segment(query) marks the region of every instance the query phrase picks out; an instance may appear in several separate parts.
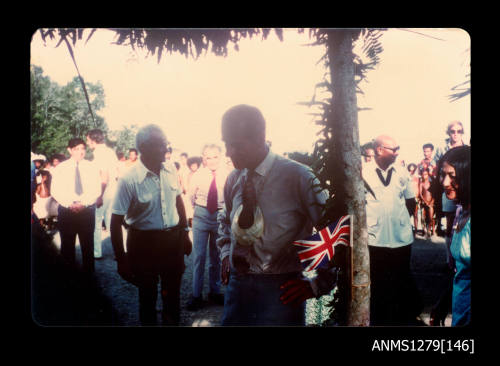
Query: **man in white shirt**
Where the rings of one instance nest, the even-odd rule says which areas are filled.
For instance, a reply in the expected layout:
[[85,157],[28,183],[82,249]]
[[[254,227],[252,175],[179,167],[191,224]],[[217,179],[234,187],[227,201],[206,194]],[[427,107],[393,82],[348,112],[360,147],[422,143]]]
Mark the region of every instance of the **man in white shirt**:
[[[181,196],[181,191],[175,166],[170,162],[165,162],[165,154],[167,150],[167,140],[161,129],[155,125],[147,125],[139,130],[136,136],[136,144],[140,154],[140,160],[130,168],[118,182],[117,192],[112,204],[111,239],[117,262],[118,272],[121,277],[137,286],[139,291],[139,308],[141,325],[157,325],[156,305],[158,288],[158,276],[161,280],[161,294],[163,302],[162,319],[163,325],[178,325],[180,318],[180,290],[182,275],[185,269],[184,254],[189,255],[191,251],[191,242],[189,238],[185,211]],[[124,251],[122,231],[123,222],[128,227],[127,242],[127,252]]]
[[72,138],[67,145],[71,157],[58,165],[52,172],[52,182],[51,193],[53,198],[59,203],[58,212],[58,223],[61,240],[61,255],[71,264],[75,264],[75,245],[76,235],[78,235],[82,254],[83,269],[88,273],[94,272],[93,239],[95,220],[95,203],[101,192],[100,178],[99,173],[94,164],[84,159],[86,149],[85,142],[78,138]]
[[110,226],[111,212],[110,205],[116,191],[116,187],[118,172],[118,160],[114,151],[105,145],[105,137],[103,132],[98,129],[93,129],[87,133],[87,144],[93,151],[94,157],[93,161],[99,169],[101,178],[101,193],[96,203],[96,219],[94,235],[94,256],[96,260],[102,258],[102,222],[104,218],[106,227],[109,231]]
[[213,144],[208,144],[203,148],[202,155],[205,166],[194,173],[190,181],[188,196],[194,208],[193,221],[193,291],[192,298],[188,304],[187,309],[192,311],[197,310],[202,306],[202,293],[207,252],[207,242],[209,255],[209,289],[208,300],[222,306],[224,302],[223,296],[220,291],[220,260],[219,251],[216,245],[218,227],[217,214],[224,204],[224,186],[228,173],[221,163],[221,148]]
[[409,212],[413,212],[415,204],[415,194],[412,188],[410,178],[405,168],[395,162],[398,155],[399,147],[394,139],[388,136],[379,136],[374,140],[375,154],[374,161],[367,163],[363,169],[363,176],[370,189],[366,194],[366,205],[369,242],[371,289],[371,325],[413,325],[421,310],[417,292],[410,271],[411,245],[414,239],[411,224]]

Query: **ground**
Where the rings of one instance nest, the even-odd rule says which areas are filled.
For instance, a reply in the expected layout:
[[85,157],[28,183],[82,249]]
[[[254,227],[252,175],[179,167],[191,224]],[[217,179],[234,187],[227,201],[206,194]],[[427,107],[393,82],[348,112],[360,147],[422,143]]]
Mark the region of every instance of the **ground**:
[[[40,325],[100,325],[139,326],[137,288],[125,281],[118,275],[108,232],[103,232],[103,258],[95,262],[96,278],[88,283],[80,274],[65,267],[58,255],[60,239],[57,233],[44,244],[37,240],[33,240],[32,293],[32,306],[33,319]],[[425,306],[420,318],[429,325],[429,313],[432,306],[438,299],[446,283],[445,274],[446,264],[446,249],[444,239],[439,237],[432,240],[417,238],[413,245],[411,268]],[[185,257],[186,268],[181,285],[181,326],[190,327],[219,326],[224,307],[207,303],[202,309],[194,312],[185,309],[191,294],[192,266],[192,256]],[[204,298],[208,293],[208,284],[205,279]],[[450,326],[452,315],[448,315],[445,325]],[[79,246],[77,244],[77,260],[80,260]],[[162,309],[159,299],[158,310]]]

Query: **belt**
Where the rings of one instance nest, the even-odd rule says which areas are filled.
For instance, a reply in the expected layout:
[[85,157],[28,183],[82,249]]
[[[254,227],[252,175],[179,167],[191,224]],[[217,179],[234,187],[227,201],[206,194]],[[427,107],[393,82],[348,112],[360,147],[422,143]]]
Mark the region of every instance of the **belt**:
[[[206,206],[198,205],[200,204],[196,204],[194,205],[208,210]],[[218,211],[222,210],[222,208],[217,208],[217,212]]]
[[[95,206],[95,204],[90,204],[92,205],[83,205],[84,207],[84,209],[91,208]],[[69,209],[71,208],[67,207],[61,205],[59,206],[67,210],[71,210]]]
[[138,229],[131,226],[130,225],[129,229],[135,231],[152,233],[155,232],[160,232],[164,233],[171,232],[175,230],[180,229],[180,226],[176,226],[168,228],[161,229],[147,230]]

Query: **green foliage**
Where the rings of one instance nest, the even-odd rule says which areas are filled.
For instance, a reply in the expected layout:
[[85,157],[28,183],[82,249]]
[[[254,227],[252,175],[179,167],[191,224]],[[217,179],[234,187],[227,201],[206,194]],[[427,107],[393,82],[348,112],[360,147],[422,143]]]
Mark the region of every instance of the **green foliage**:
[[108,138],[110,141],[110,145],[115,148],[117,152],[123,152],[126,157],[130,148],[136,148],[135,140],[136,134],[139,128],[137,125],[133,124],[129,126],[125,126],[120,130],[116,130],[112,131],[108,134]]
[[[271,28],[209,29],[177,29],[143,28],[128,29],[124,28],[110,28],[116,35],[115,45],[128,45],[132,48],[146,49],[150,55],[157,55],[159,63],[164,52],[171,53],[178,52],[187,58],[191,56],[196,60],[201,54],[205,54],[209,51],[218,56],[227,56],[228,47],[231,43],[235,50],[239,50],[238,44],[241,39],[254,37],[261,35],[263,40],[267,39],[271,31]],[[64,40],[75,45],[77,41],[82,40],[84,33],[88,33],[86,43],[92,36],[97,29],[71,28],[50,28],[40,29],[41,39],[58,39],[57,48]],[[273,29],[278,39],[283,40],[283,29]]]
[[307,166],[312,167],[314,163],[314,159],[313,156],[307,153],[297,152],[291,152],[286,154],[289,158],[294,160]]
[[455,93],[450,94],[448,97],[451,103],[452,102],[458,100],[469,95],[471,91],[470,80],[470,73],[466,75],[467,80],[455,86],[451,89]]
[[[91,128],[99,128],[106,132],[108,129],[103,117],[96,115],[94,122],[88,108],[79,78],[75,78],[65,86],[61,86],[51,81],[49,77],[43,75],[42,68],[32,65],[30,78],[31,88],[31,151],[43,154],[48,157],[56,153],[66,153],[66,147],[70,138],[77,137],[85,139],[85,135]],[[87,83],[91,100],[91,105],[94,111],[98,111],[104,107],[104,90],[100,83],[95,84]]]

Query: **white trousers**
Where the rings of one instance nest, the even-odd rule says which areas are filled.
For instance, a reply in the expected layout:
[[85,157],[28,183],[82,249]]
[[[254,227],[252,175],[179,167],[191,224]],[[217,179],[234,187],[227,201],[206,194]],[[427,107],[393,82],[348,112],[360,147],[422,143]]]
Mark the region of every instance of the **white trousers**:
[[103,218],[107,230],[110,231],[111,211],[112,201],[115,191],[114,187],[107,187],[104,193],[103,198],[103,205],[98,208],[96,206],[95,219],[94,242],[94,257],[98,258],[102,257],[102,224]]

